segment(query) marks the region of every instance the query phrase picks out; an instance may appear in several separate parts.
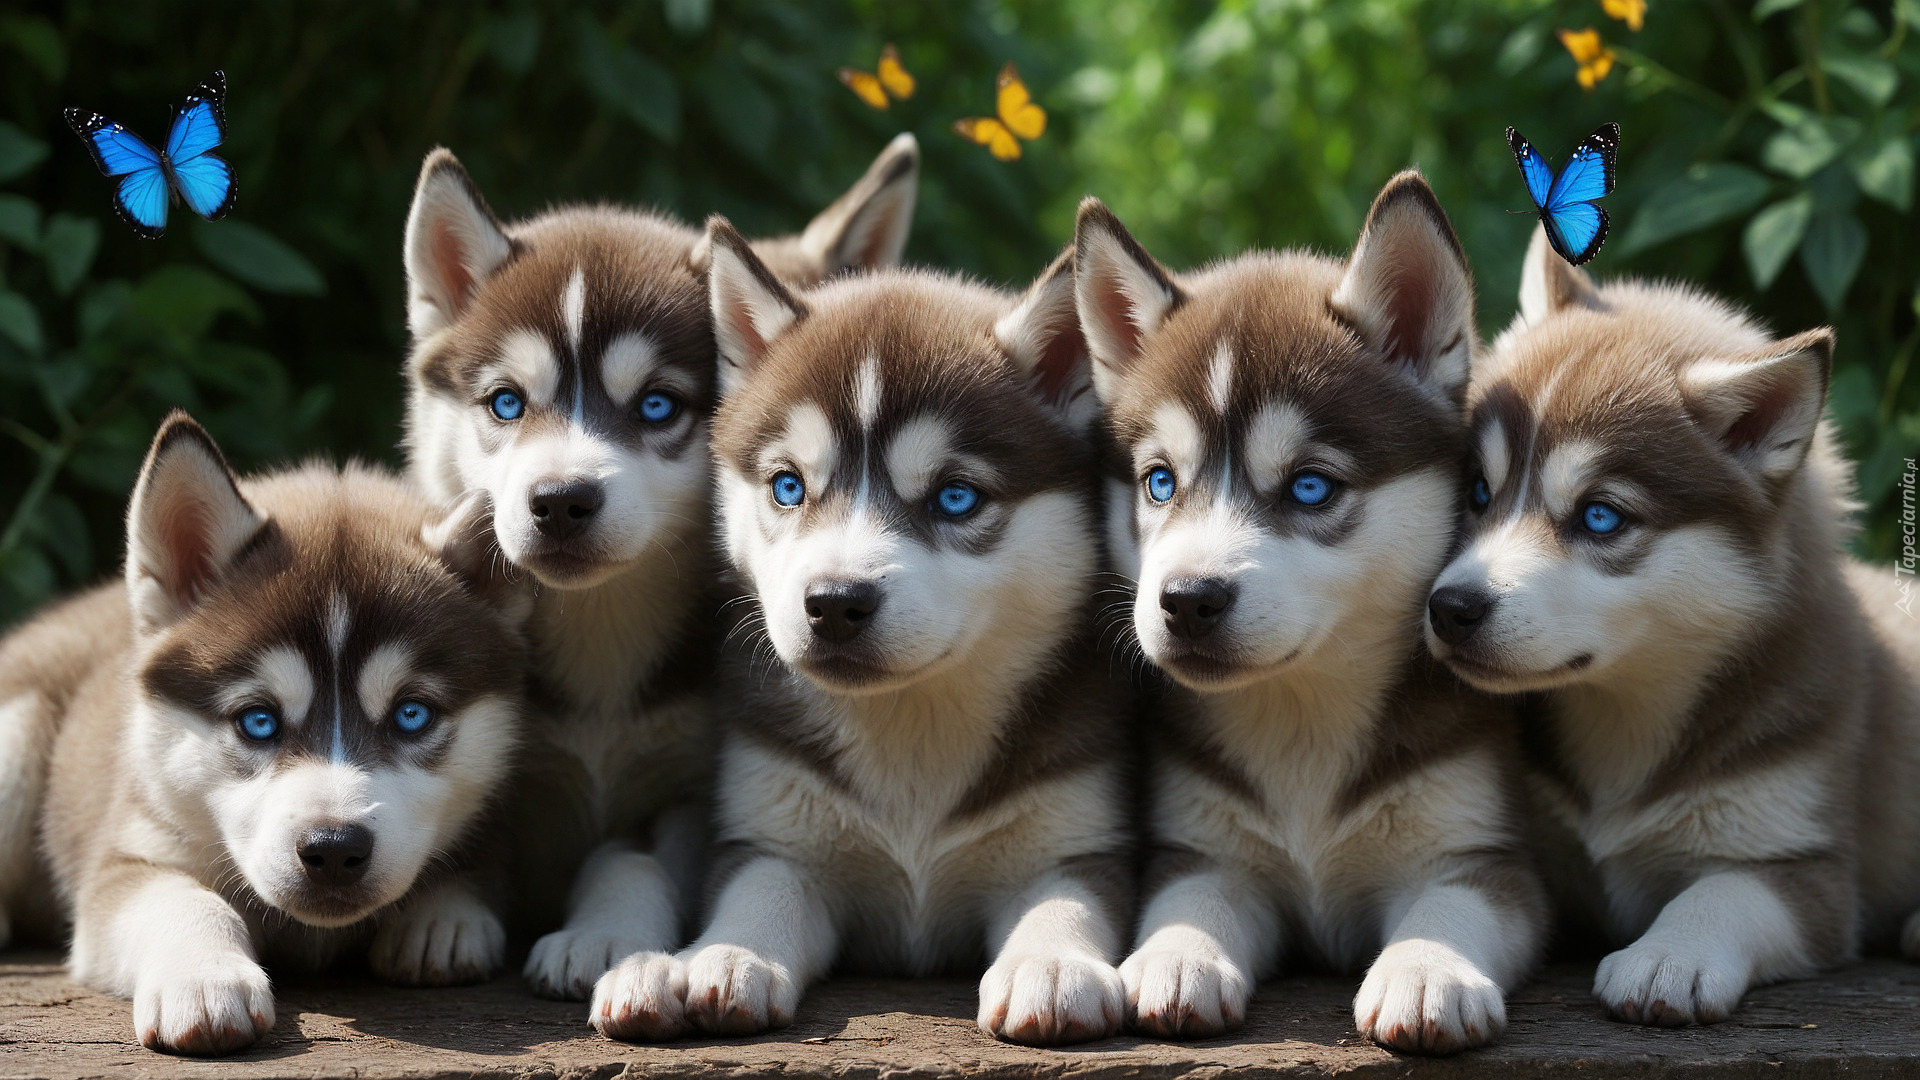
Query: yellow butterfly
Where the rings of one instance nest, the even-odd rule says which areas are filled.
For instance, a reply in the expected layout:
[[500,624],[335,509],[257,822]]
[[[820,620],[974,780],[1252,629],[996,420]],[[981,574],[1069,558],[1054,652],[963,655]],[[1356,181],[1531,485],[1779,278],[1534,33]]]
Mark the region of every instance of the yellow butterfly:
[[1647,5],[1646,0],[1601,0],[1601,4],[1606,14],[1613,18],[1626,22],[1631,31],[1637,32],[1642,29]]
[[1584,89],[1590,90],[1599,82],[1607,77],[1616,58],[1612,50],[1604,46],[1597,31],[1590,27],[1578,32],[1562,29],[1557,32],[1563,45],[1578,65],[1577,80]]
[[997,80],[996,107],[997,117],[969,117],[954,122],[954,130],[963,137],[987,147],[994,157],[1002,161],[1017,160],[1021,155],[1020,140],[1033,141],[1044,132],[1047,119],[1045,111],[1035,103],[1012,62],[1008,62],[999,73]]
[[884,110],[889,107],[889,95],[895,100],[905,100],[913,95],[916,84],[914,77],[905,69],[895,46],[890,43],[882,48],[876,74],[848,67],[838,69],[837,77],[867,104],[875,109]]

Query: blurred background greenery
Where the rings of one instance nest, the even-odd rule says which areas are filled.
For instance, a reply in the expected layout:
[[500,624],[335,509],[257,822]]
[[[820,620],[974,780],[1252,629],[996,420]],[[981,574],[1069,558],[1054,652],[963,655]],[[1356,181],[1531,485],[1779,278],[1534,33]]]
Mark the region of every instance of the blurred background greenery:
[[[910,259],[1021,284],[1067,239],[1079,197],[1102,195],[1158,255],[1178,268],[1255,245],[1346,249],[1376,188],[1395,170],[1415,164],[1433,180],[1473,259],[1489,333],[1512,317],[1519,261],[1533,219],[1501,132],[1515,124],[1555,160],[1604,120],[1625,128],[1612,237],[1591,270],[1688,278],[1751,306],[1781,333],[1830,322],[1841,332],[1831,411],[1861,467],[1865,555],[1892,555],[1899,465],[1920,443],[1920,375],[1908,377],[1920,331],[1920,238],[1912,208],[1920,109],[1920,0],[1224,0],[955,0],[943,3],[639,0],[624,3],[8,2],[0,8],[0,622],[117,566],[122,505],[154,422],[176,404],[207,422],[242,469],[313,453],[395,460],[405,339],[399,238],[417,166],[433,144],[455,148],[500,213],[516,217],[568,199],[643,203],[694,221],[719,210],[751,232],[791,231],[850,182],[894,132],[916,131],[926,158]],[[109,189],[59,115],[70,104],[104,112],[157,141],[180,98],[216,67],[230,78],[228,158],[239,172],[239,204],[227,221],[207,226],[179,209],[164,240],[138,241],[108,208]],[[994,72],[1014,60],[1052,122],[1019,162],[1002,163],[950,132],[954,118],[991,112]],[[871,68],[884,42],[897,43],[920,90],[883,112],[863,104],[833,77],[842,64]],[[1586,57],[1590,89],[1581,86],[1572,49]]]

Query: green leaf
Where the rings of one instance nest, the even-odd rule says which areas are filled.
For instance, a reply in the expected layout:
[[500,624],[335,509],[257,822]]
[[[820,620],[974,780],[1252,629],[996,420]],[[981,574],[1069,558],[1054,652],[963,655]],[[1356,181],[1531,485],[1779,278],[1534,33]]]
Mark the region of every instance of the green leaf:
[[732,54],[723,52],[714,59],[700,78],[700,99],[712,117],[721,137],[751,159],[764,160],[770,148],[779,120],[779,107],[748,69]]
[[37,548],[16,545],[12,550],[0,551],[0,578],[11,592],[26,601],[25,607],[35,606],[52,595],[56,585],[53,566]]
[[46,395],[57,408],[64,410],[73,403],[86,388],[91,380],[92,372],[89,366],[75,354],[67,354],[57,361],[39,365],[37,372]]
[[130,308],[157,329],[186,338],[197,338],[204,334],[218,314],[232,312],[256,322],[260,316],[258,308],[247,294],[228,280],[198,267],[185,265],[169,265],[154,271],[136,286],[130,299]]
[[26,250],[36,252],[39,248],[40,226],[40,210],[36,203],[22,196],[10,194],[0,194],[0,239]]
[[49,147],[20,128],[4,120],[0,120],[0,182],[12,180],[28,172],[48,156]]
[[1821,55],[1821,67],[1829,74],[1852,87],[1876,107],[1884,106],[1892,98],[1898,87],[1899,79],[1898,71],[1890,62],[1874,57],[1843,54],[1827,51]]
[[677,142],[681,125],[681,105],[678,92],[668,72],[630,47],[611,41],[599,27],[588,19],[582,19],[580,34],[581,71],[586,82],[603,101],[623,112],[643,128],[665,142]]
[[1753,18],[1756,22],[1761,21],[1775,14],[1802,6],[1805,0],[1757,0],[1753,12]]
[[57,559],[71,581],[84,581],[92,573],[92,548],[90,532],[85,519],[78,507],[70,498],[51,493],[39,504],[36,521],[30,526],[34,534]]
[[1865,366],[1847,365],[1834,372],[1828,394],[1828,406],[1830,414],[1847,431],[1869,428],[1879,407],[1880,387],[1872,373]]
[[1629,254],[1742,215],[1756,207],[1770,191],[1772,183],[1756,171],[1730,162],[1696,165],[1681,176],[1657,189],[1641,204],[1622,242],[1621,254]]
[[52,84],[63,80],[67,66],[67,58],[64,44],[58,29],[47,19],[39,17],[17,17],[6,20],[4,26],[5,36],[11,44],[31,61]]
[[38,313],[25,297],[10,291],[0,291],[0,333],[30,354],[38,355],[44,347],[44,338]]
[[131,301],[132,288],[126,281],[114,280],[97,284],[84,292],[77,306],[77,323],[81,342],[86,342],[96,338],[123,315],[127,310]]
[[1851,164],[1860,188],[1868,194],[1904,212],[1911,208],[1915,168],[1914,151],[1911,143],[1904,135],[1896,134],[1884,140],[1879,146],[1853,158]]
[[1863,261],[1868,245],[1868,236],[1865,226],[1851,214],[1822,213],[1815,216],[1808,226],[1801,248],[1802,263],[1811,284],[1830,310],[1837,313]]
[[98,247],[101,228],[96,220],[57,213],[49,217],[43,242],[43,254],[46,261],[50,283],[58,295],[67,296],[87,273]]
[[1837,117],[1824,122],[1811,119],[1784,128],[1769,139],[1762,150],[1762,160],[1770,169],[1803,181],[1832,161],[1858,133],[1858,123],[1849,118]]
[[705,31],[711,22],[713,0],[665,0],[664,11],[668,23],[675,31],[683,36],[695,36]]
[[515,14],[493,17],[486,22],[484,32],[488,47],[495,58],[507,71],[516,76],[525,75],[532,67],[537,57],[542,28],[539,14],[532,11],[524,11]]
[[1758,288],[1763,291],[1770,288],[1789,257],[1802,241],[1812,215],[1813,201],[1811,194],[1804,193],[1776,203],[1757,214],[1748,224],[1743,234],[1743,249],[1752,275]]
[[194,232],[195,243],[208,260],[246,284],[269,293],[312,296],[322,295],[326,290],[324,278],[314,266],[294,249],[258,227],[236,220],[197,223]]

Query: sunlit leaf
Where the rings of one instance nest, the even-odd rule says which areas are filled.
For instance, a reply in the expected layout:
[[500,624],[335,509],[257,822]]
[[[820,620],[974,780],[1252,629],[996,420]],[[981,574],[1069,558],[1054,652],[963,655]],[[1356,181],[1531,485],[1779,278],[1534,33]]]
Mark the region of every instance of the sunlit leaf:
[[1876,147],[1852,161],[1853,171],[1862,191],[1904,212],[1911,208],[1915,169],[1913,145],[1904,134],[1895,133],[1884,140]]
[[1868,245],[1868,235],[1865,226],[1851,214],[1823,213],[1815,215],[1809,224],[1801,248],[1802,264],[1814,289],[1832,312],[1839,309],[1863,261]]
[[1753,10],[1753,17],[1755,21],[1761,21],[1775,14],[1800,7],[1806,0],[1757,0]]
[[47,144],[27,134],[24,130],[5,120],[0,120],[0,182],[8,181],[25,174],[47,157],[50,151]]
[[713,0],[665,0],[664,13],[669,24],[676,32],[684,36],[695,36],[705,31],[711,22],[713,7]]
[[1899,84],[1899,73],[1892,63],[1875,57],[1848,55],[1827,51],[1821,55],[1821,66],[1827,73],[1849,85],[1876,106],[1884,106],[1893,96]]
[[1858,133],[1859,123],[1843,116],[1824,121],[1808,119],[1784,128],[1773,135],[1762,148],[1762,162],[1775,171],[1797,179],[1806,179],[1832,161]]
[[0,239],[29,251],[37,251],[39,247],[40,227],[40,209],[36,203],[22,196],[10,194],[0,194]]
[[1730,162],[1695,166],[1679,177],[1655,190],[1642,204],[1621,242],[1621,254],[1647,249],[1672,238],[1694,232],[1747,213],[1765,199],[1773,183],[1756,171]]
[[1757,214],[1749,223],[1743,234],[1743,248],[1751,274],[1758,288],[1764,291],[1772,285],[1787,260],[1803,239],[1813,212],[1813,200],[1810,194],[1804,193],[1776,203]]
[[38,355],[44,347],[44,337],[38,312],[26,298],[15,292],[0,290],[0,333],[28,353]]
[[294,249],[264,230],[241,221],[227,220],[197,223],[194,233],[195,243],[208,260],[246,284],[269,293],[312,296],[325,294],[325,281],[319,271]]
[[86,274],[92,263],[100,242],[100,226],[96,220],[56,212],[48,220],[42,244],[43,255],[46,260],[49,280],[56,293],[62,296],[69,295]]

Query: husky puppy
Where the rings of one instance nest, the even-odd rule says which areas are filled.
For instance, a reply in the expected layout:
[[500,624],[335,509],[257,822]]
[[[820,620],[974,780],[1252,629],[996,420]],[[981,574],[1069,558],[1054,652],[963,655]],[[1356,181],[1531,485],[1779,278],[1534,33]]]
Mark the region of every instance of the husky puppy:
[[[266,962],[321,966],[346,949],[369,947],[409,983],[445,982],[459,976],[451,941],[415,934],[400,912],[425,890],[507,773],[518,730],[525,668],[520,626],[531,606],[487,573],[491,537],[464,512],[430,523],[421,500],[392,477],[364,468],[314,465],[237,482],[205,430],[177,411],[160,427],[131,499],[125,584],[103,587],[51,610],[0,643],[0,739],[51,748],[41,826],[47,870],[73,926],[70,967],[85,984],[133,999],[135,1029],[144,1046],[176,1053],[219,1054],[250,1044],[275,1022]],[[11,875],[28,840],[13,814],[1,839]]]
[[1468,397],[1478,463],[1467,487],[1468,544],[1438,578],[1430,599],[1429,646],[1467,680],[1492,692],[1537,694],[1526,732],[1533,792],[1572,867],[1563,906],[1596,922],[1619,948],[1599,964],[1594,993],[1617,1019],[1659,1026],[1725,1020],[1749,987],[1807,973],[1851,956],[1862,943],[1920,949],[1920,715],[1920,627],[1903,608],[1893,575],[1846,559],[1852,475],[1821,420],[1835,335],[1824,327],[1778,341],[1744,313],[1685,286],[1622,280],[1600,286],[1555,256],[1537,232],[1524,263],[1520,315],[1475,368]]
[[1302,252],[1248,254],[1178,279],[1155,262],[1097,199],[1082,203],[1075,242],[1078,310],[1095,361],[1094,382],[1117,444],[1108,489],[1112,545],[1137,579],[1132,623],[1143,653],[1175,680],[1151,733],[1149,828],[1154,844],[1135,951],[1121,967],[1132,1022],[1158,1037],[1206,1037],[1240,1026],[1253,985],[1291,954],[1349,971],[1371,963],[1354,1007],[1361,1033],[1395,1049],[1447,1053],[1495,1040],[1505,1026],[1503,996],[1530,968],[1542,937],[1545,902],[1521,842],[1516,749],[1509,712],[1468,691],[1421,653],[1420,628],[1427,588],[1453,542],[1464,433],[1458,401],[1476,339],[1471,274],[1445,214],[1420,176],[1404,172],[1384,187],[1346,264]]
[[1122,1021],[1117,959],[1127,920],[1131,847],[1124,767],[1130,691],[1097,647],[1092,603],[1099,553],[1086,355],[1073,316],[1070,258],[1061,257],[1023,299],[934,273],[897,271],[829,284],[800,296],[784,288],[729,225],[714,221],[710,281],[724,401],[715,426],[720,522],[726,553],[756,602],[759,619],[731,658],[729,728],[716,785],[721,846],[710,925],[684,952],[630,958],[600,982],[589,1019],[615,1038],[665,1038],[690,1030],[741,1035],[791,1023],[804,986],[833,967],[918,975],[992,962],[981,983],[978,1024],[991,1035],[1025,1043],[1057,1043],[1105,1037]]
[[[714,355],[704,276],[708,250],[702,232],[657,215],[602,206],[562,208],[510,226],[499,223],[451,153],[437,149],[423,165],[404,245],[413,338],[406,441],[414,477],[438,499],[481,490],[491,498],[501,553],[541,586],[531,631],[535,652],[533,735],[503,831],[515,929],[538,935],[524,970],[537,993],[583,999],[604,971],[629,953],[678,947],[697,880],[714,733],[707,706],[711,629],[720,603],[710,563],[708,426],[714,403]],[[761,243],[767,261],[797,284],[896,261],[907,239],[917,183],[918,146],[905,134],[883,152],[864,177],[800,235]],[[498,966],[497,934],[458,933],[477,966]],[[476,908],[464,903],[446,915],[450,933]]]

